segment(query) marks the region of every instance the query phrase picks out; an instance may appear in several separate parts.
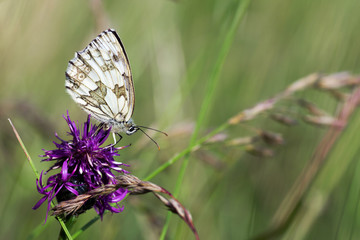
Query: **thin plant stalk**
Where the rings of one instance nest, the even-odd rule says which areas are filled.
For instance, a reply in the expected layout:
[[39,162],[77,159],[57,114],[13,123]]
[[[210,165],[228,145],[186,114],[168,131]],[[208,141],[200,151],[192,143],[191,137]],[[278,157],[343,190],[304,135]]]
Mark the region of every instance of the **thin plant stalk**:
[[[32,169],[37,179],[39,179],[39,174],[33,162],[31,157],[28,152],[20,136],[15,127],[10,119],[8,119],[9,122],[19,143],[23,150]],[[73,239],[65,223],[61,218],[57,218],[66,236],[69,240],[71,240]],[[51,203],[51,207],[54,207],[55,205],[52,201]]]
[[[294,236],[298,239],[304,239],[313,225],[312,223],[318,218],[326,204],[331,193],[338,184],[342,177],[345,173],[353,159],[356,159],[358,152],[358,148],[349,148],[348,142],[360,142],[360,137],[357,131],[353,129],[359,129],[360,123],[358,120],[360,117],[360,112],[356,108],[360,102],[360,88],[357,88],[353,93],[348,101],[343,107],[339,117],[341,119],[345,122],[347,128],[341,129],[330,129],[330,131],[337,131],[338,133],[334,137],[337,142],[334,146],[322,145],[323,154],[328,154],[322,157],[329,156],[324,160],[323,166],[312,182],[302,201],[308,203],[315,201],[320,197],[322,200],[318,210],[315,213],[317,214],[312,214],[310,209],[305,205],[301,208],[299,210],[301,214],[296,214],[288,230],[284,236],[284,239],[290,235]],[[304,226],[302,229],[297,229],[298,224]],[[311,224],[304,224],[305,221]],[[321,155],[318,161],[321,161]]]
[[[326,199],[327,196],[339,180],[349,163],[344,161],[344,159],[352,159],[356,151],[348,151],[345,158],[343,149],[347,148],[342,144],[347,144],[348,141],[339,142],[339,144],[336,144],[339,139],[350,139],[356,142],[360,141],[357,133],[351,129],[358,129],[359,121],[351,121],[352,127],[347,127],[350,117],[358,119],[359,112],[355,112],[354,116],[352,116],[356,108],[360,102],[360,88],[356,88],[353,93],[343,105],[339,112],[337,119],[338,123],[329,129],[318,146],[310,162],[300,175],[290,191],[281,204],[273,219],[272,227],[267,231],[253,239],[268,239],[284,232],[290,227],[285,238],[291,236],[292,240],[296,234],[304,234],[311,225],[305,223],[305,218],[307,222],[314,220],[320,213],[320,207],[316,209],[306,212],[306,207],[300,205],[302,201],[304,206],[312,200],[319,203],[319,193],[321,188],[321,197]],[[299,232],[295,233],[299,228],[304,228]],[[324,206],[324,199],[320,205]]]
[[[222,70],[224,63],[232,45],[235,35],[237,29],[242,19],[245,14],[251,0],[245,0],[240,2],[238,6],[233,20],[228,31],[227,32],[223,43],[220,49],[219,55],[215,63],[206,88],[206,94],[203,101],[196,123],[195,128],[190,140],[189,147],[192,148],[196,143],[200,129],[204,124],[212,102],[216,88],[220,79],[220,74]],[[180,171],[177,181],[175,189],[174,195],[177,196],[180,190],[183,180],[189,161],[189,153],[186,153]],[[160,239],[164,239],[170,222],[171,214],[168,214]]]

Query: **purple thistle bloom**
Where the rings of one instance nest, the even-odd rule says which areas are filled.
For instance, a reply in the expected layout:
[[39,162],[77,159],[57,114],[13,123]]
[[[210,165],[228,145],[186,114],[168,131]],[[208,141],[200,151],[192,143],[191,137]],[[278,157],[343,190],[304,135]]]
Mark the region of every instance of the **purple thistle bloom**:
[[[67,122],[70,129],[68,133],[73,139],[69,141],[65,141],[56,134],[55,135],[62,142],[58,143],[54,142],[57,149],[45,151],[45,154],[41,156],[46,158],[41,161],[55,161],[54,165],[45,172],[41,172],[40,179],[36,181],[38,192],[44,195],[32,209],[37,209],[41,204],[47,200],[47,212],[46,219],[51,207],[51,201],[56,197],[59,202],[70,199],[78,195],[106,184],[116,184],[115,177],[112,170],[124,174],[129,173],[121,168],[128,165],[115,161],[113,156],[120,156],[117,152],[125,147],[116,148],[112,145],[101,147],[108,137],[110,133],[110,129],[106,130],[90,123],[90,115],[84,124],[82,132],[70,118],[67,112],[67,117],[63,116]],[[111,194],[97,198],[95,202],[91,204],[99,215],[102,217],[106,210],[117,213],[124,209],[117,204],[125,197],[128,191],[120,188],[115,192]],[[61,169],[60,173],[50,176],[47,180],[47,184],[43,187],[42,180],[44,174],[56,169]],[[90,207],[86,207],[77,213],[85,212]]]

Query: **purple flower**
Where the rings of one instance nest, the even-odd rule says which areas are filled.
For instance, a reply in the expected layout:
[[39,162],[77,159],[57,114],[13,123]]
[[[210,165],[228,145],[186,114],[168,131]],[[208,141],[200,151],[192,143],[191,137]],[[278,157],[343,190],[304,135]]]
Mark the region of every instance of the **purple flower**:
[[[82,132],[80,130],[67,114],[66,120],[70,129],[69,135],[72,136],[72,140],[68,141],[63,140],[56,133],[55,136],[62,142],[58,143],[54,142],[56,149],[48,151],[44,150],[45,154],[41,156],[46,158],[41,161],[55,161],[54,165],[45,172],[41,172],[40,178],[36,181],[38,192],[44,195],[32,209],[37,209],[41,204],[47,200],[47,215],[51,208],[51,201],[56,197],[58,202],[71,199],[78,195],[94,189],[106,184],[116,184],[115,177],[112,170],[124,174],[129,173],[121,167],[129,165],[114,161],[114,156],[119,156],[117,151],[125,147],[115,147],[112,145],[101,147],[108,137],[110,133],[110,129],[106,130],[90,123],[90,115],[84,124]],[[77,214],[82,213],[93,206],[97,213],[102,217],[106,210],[117,213],[124,209],[117,204],[128,194],[127,190],[120,188],[115,192],[106,196],[99,197],[92,203],[77,212]],[[56,169],[60,169],[60,172],[49,177],[45,186],[42,183],[43,176],[49,172]]]

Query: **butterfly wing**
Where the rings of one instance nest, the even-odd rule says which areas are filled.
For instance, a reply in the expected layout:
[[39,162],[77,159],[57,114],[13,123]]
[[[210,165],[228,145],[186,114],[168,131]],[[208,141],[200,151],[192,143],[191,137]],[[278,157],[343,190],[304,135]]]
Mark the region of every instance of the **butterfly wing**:
[[133,114],[135,98],[131,72],[129,62],[124,48],[118,35],[115,30],[109,29],[104,31],[99,35],[83,50],[76,53],[74,58],[70,60],[65,74],[66,78],[65,84],[67,91],[74,100],[88,113],[98,120],[105,123],[113,121],[122,122],[128,122]]

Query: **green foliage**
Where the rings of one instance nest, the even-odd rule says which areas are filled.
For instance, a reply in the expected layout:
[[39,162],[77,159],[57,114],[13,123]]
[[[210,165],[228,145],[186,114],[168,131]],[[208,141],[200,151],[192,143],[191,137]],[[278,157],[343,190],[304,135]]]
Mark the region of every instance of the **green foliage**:
[[[167,132],[169,137],[153,136],[161,147],[160,151],[144,136],[139,133],[123,139],[120,144],[132,143],[132,147],[122,150],[118,160],[131,165],[130,173],[143,178],[150,176],[153,182],[173,192],[179,190],[178,199],[190,210],[201,239],[250,239],[268,230],[275,214],[281,210],[281,204],[314,152],[326,130],[302,123],[290,128],[274,123],[265,115],[254,122],[257,128],[281,132],[287,144],[275,148],[275,156],[268,158],[255,157],[245,153],[242,146],[230,147],[221,142],[207,146],[201,145],[201,151],[194,151],[195,145],[206,140],[202,138],[214,129],[232,138],[247,136],[251,130],[237,126],[227,126],[228,119],[245,109],[282,91],[292,82],[313,72],[329,73],[342,71],[359,72],[360,30],[359,0],[299,1],[250,1],[242,19],[236,19],[240,7],[248,1],[192,0],[102,1],[103,5],[96,5],[97,1],[44,1],[6,0],[0,4],[0,24],[2,31],[0,42],[1,99],[0,130],[0,176],[2,197],[0,201],[0,236],[5,239],[25,239],[36,232],[36,239],[54,239],[60,231],[57,221],[50,221],[40,229],[45,217],[45,206],[34,212],[31,208],[41,196],[36,191],[35,178],[6,118],[13,120],[38,170],[47,169],[48,165],[40,162],[41,149],[51,149],[55,131],[65,138],[66,123],[61,117],[68,109],[73,119],[83,122],[86,116],[64,91],[64,72],[75,51],[80,50],[101,31],[110,27],[116,29],[125,45],[132,69],[136,95],[134,119],[137,124],[156,127]],[[290,223],[282,236],[289,239],[359,238],[359,189],[358,142],[356,136],[358,113],[329,154],[329,161],[303,200],[311,210],[301,209],[300,214]],[[158,239],[165,222],[166,210],[151,196],[132,196],[124,200],[125,210],[122,214],[105,215],[104,220],[96,222],[80,235],[77,239]],[[309,91],[295,95],[310,100],[332,114],[338,103],[327,95],[318,91]],[[176,217],[172,217],[166,234],[172,239],[192,239],[192,232]],[[93,219],[95,215],[92,209],[79,218],[73,229],[79,229]],[[291,102],[279,107],[292,108]],[[184,168],[184,155],[188,165]],[[181,171],[184,176],[177,180]]]

